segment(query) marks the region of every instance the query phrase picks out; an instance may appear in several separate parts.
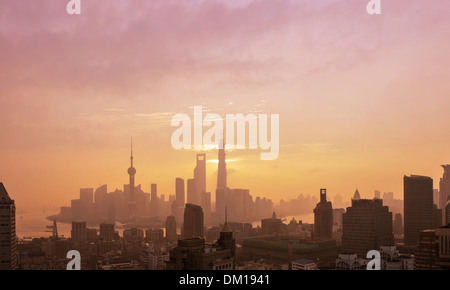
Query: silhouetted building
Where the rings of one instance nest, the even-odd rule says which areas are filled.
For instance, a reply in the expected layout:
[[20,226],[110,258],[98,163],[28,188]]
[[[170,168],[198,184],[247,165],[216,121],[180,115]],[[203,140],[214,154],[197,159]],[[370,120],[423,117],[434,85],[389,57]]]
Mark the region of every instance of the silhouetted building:
[[204,192],[202,195],[202,207],[204,211],[205,223],[207,225],[209,225],[211,216],[211,192]]
[[276,213],[274,211],[272,217],[273,218],[263,219],[261,221],[261,226],[262,234],[265,235],[269,235],[281,233],[283,224],[281,220],[276,217]]
[[151,184],[151,192],[150,211],[150,216],[155,217],[159,216],[159,210],[157,192],[157,184]]
[[441,269],[450,270],[450,225],[445,226],[441,227],[435,229],[435,233],[438,243],[438,264]]
[[115,231],[114,224],[112,223],[103,223],[101,224],[100,225],[100,234],[99,236],[100,240],[107,241],[113,241],[115,238]]
[[450,165],[448,164],[446,165],[440,165],[443,167],[444,171],[443,176],[440,180],[439,187],[440,185],[439,192],[439,207],[440,209],[444,209],[447,203],[447,202],[450,198]]
[[176,201],[178,205],[179,206],[184,208],[185,203],[185,192],[184,179],[180,178],[176,178],[176,183],[175,187],[176,195]]
[[327,239],[332,238],[333,222],[333,214],[332,203],[329,201],[327,201],[326,193],[326,189],[320,189],[320,202],[316,206],[314,210],[314,238],[322,238]]
[[361,198],[360,194],[358,189],[357,188],[352,199],[355,200],[360,200]]
[[353,199],[352,204],[343,215],[342,251],[346,253],[355,253],[362,256],[366,255],[368,251],[380,248],[380,246],[390,245],[394,244],[393,232],[392,228],[393,222],[392,215],[387,206],[383,206],[383,201],[379,199],[375,199],[371,200],[367,199]]
[[426,230],[419,231],[419,237],[417,249],[415,253],[415,264],[416,262],[415,270],[435,270],[439,269],[438,263],[438,257],[439,247],[438,240],[435,233],[435,229],[430,229]]
[[403,222],[402,215],[400,213],[396,213],[394,217],[394,222],[393,226],[394,234],[397,235],[402,235],[403,233]]
[[219,148],[218,159],[218,170],[217,185],[216,190],[222,190],[227,188],[227,178],[226,159],[225,146],[225,142],[222,142],[222,148]]
[[204,238],[204,218],[202,209],[200,206],[187,203],[185,210],[184,215],[183,234],[185,238],[189,238],[196,237]]
[[79,249],[84,247],[83,246],[87,243],[87,226],[86,222],[77,222],[73,221],[72,224],[71,236],[71,240],[73,244],[75,249]]
[[194,199],[194,204],[201,205],[203,209],[204,208],[203,201],[203,196],[205,192],[206,194],[206,154],[197,154],[196,162],[196,166],[194,170],[194,176],[196,187],[196,193]]
[[227,216],[227,212],[225,218],[225,223],[220,232],[220,236],[217,242],[217,246],[221,249],[226,249],[231,250],[231,256],[234,260],[235,256],[235,240],[233,237],[233,232],[231,228],[228,224]]
[[445,218],[444,225],[450,225],[450,200],[448,201],[447,202],[447,203],[445,207],[445,215],[444,213]]
[[232,250],[215,246],[205,246],[205,240],[200,238],[182,239],[178,241],[178,246],[170,251],[170,260],[166,264],[168,270],[230,270],[234,269],[234,259],[232,255]]
[[128,210],[128,216],[130,220],[134,221],[134,220],[136,216],[136,209],[135,188],[135,178],[136,170],[133,165],[133,152],[132,141],[131,144],[130,166],[127,171],[127,172],[129,176],[129,189]]
[[435,228],[435,213],[433,205],[433,180],[429,177],[413,175],[411,177],[404,176],[404,240],[406,246],[416,246],[419,242],[420,231]]
[[200,202],[198,201],[196,196],[197,192],[197,188],[196,181],[195,179],[188,179],[187,182],[187,203],[198,205],[200,206]]
[[[16,212],[15,203],[9,196],[3,184],[0,181],[0,270],[14,270],[18,269],[18,256],[17,247],[16,224],[15,216]],[[6,283],[4,280],[2,283]]]
[[168,216],[166,219],[165,225],[166,231],[166,240],[169,242],[174,242],[178,240],[176,221],[176,220],[174,216]]

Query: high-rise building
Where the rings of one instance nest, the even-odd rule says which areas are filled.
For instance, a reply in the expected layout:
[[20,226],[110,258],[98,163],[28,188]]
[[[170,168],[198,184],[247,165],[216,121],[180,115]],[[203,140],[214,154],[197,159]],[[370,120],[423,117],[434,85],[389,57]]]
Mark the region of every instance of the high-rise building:
[[418,241],[417,248],[415,252],[415,270],[435,270],[439,269],[438,263],[438,259],[439,247],[438,240],[436,236],[435,229],[428,229],[419,231],[419,236]]
[[207,225],[209,224],[211,215],[211,192],[203,192],[202,195],[202,201],[201,205],[204,211],[205,223]]
[[18,263],[17,240],[16,231],[15,212],[16,214],[15,202],[9,196],[3,184],[0,181],[0,270],[14,270],[18,269]]
[[435,211],[433,205],[433,178],[422,176],[413,175],[409,177],[404,175],[404,240],[406,246],[418,246],[420,231],[435,228]]
[[226,159],[225,146],[225,142],[222,142],[222,148],[219,148],[218,159],[218,171],[217,186],[216,190],[222,190],[227,188],[227,178]]
[[166,264],[168,270],[234,270],[234,257],[231,249],[222,247],[218,245],[212,246],[205,244],[205,240],[200,238],[190,238],[186,239],[178,240],[178,246],[170,251],[170,259]]
[[168,216],[166,219],[165,225],[166,233],[166,240],[169,242],[174,242],[178,240],[176,221],[176,220],[174,216]]
[[87,242],[87,223],[85,222],[77,222],[73,221],[72,224],[71,236],[71,240],[73,244],[75,249],[83,248],[83,247]]
[[400,213],[396,213],[394,217],[393,230],[395,235],[402,235],[403,233],[403,222],[402,215]]
[[228,224],[227,213],[226,208],[225,211],[225,223],[220,232],[220,236],[217,242],[218,246],[223,249],[227,249],[231,250],[231,255],[234,260],[235,256],[235,239],[233,238],[233,234],[232,230]]
[[115,234],[114,223],[101,223],[100,226],[100,240],[107,241],[113,241],[115,238]]
[[439,208],[444,210],[448,200],[450,199],[450,164],[446,164],[448,165],[440,165],[443,167],[444,171],[443,176],[440,180],[439,187],[440,185],[439,192]]
[[187,182],[187,203],[198,205],[200,206],[200,202],[197,198],[197,187],[196,180],[194,179],[188,179]]
[[206,154],[197,154],[196,162],[196,166],[194,170],[194,178],[196,182],[196,195],[195,200],[197,200],[199,205],[203,205],[201,203],[203,194],[206,192]]
[[443,214],[445,218],[444,222],[444,226],[449,225],[450,225],[450,200],[448,201],[447,202],[445,208],[445,213]]
[[157,184],[151,184],[151,192],[150,211],[150,216],[154,217],[159,216],[159,209],[157,193]]
[[379,190],[375,190],[374,193],[374,198],[381,199],[381,192]]
[[83,204],[88,205],[92,205],[93,203],[93,188],[81,188],[80,191],[80,199]]
[[276,214],[274,211],[273,214],[271,218],[263,219],[261,221],[261,230],[263,235],[271,235],[280,233],[282,229],[283,223],[281,219],[277,218]]
[[382,246],[394,245],[394,240],[392,226],[392,215],[387,206],[383,206],[383,200],[379,199],[375,199],[371,200],[367,199],[353,199],[352,204],[343,215],[342,251],[346,253],[355,253],[361,256],[365,256],[369,250],[379,249]]
[[188,203],[185,208],[184,217],[183,232],[184,238],[188,238],[197,237],[204,238],[204,217],[202,208],[200,206]]
[[176,201],[178,205],[179,206],[184,208],[186,202],[185,201],[185,192],[184,179],[180,178],[176,178],[175,188],[176,196]]
[[332,238],[333,220],[333,214],[332,203],[329,201],[327,201],[326,193],[326,189],[320,189],[320,202],[316,206],[314,210],[314,238],[321,238],[328,239]]
[[440,227],[435,229],[435,234],[437,238],[439,251],[438,252],[438,259],[439,257],[438,264],[441,269],[449,270],[450,268],[450,225],[445,225],[447,226]]

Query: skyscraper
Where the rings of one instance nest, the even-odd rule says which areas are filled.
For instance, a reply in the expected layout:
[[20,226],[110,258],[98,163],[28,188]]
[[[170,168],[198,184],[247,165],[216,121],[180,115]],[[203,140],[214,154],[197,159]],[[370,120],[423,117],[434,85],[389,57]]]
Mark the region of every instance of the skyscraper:
[[444,169],[443,177],[440,180],[439,187],[440,185],[439,194],[439,208],[444,210],[448,200],[450,199],[450,165],[448,164],[446,165],[441,165]]
[[107,241],[113,241],[115,238],[115,234],[114,223],[101,223],[100,226],[100,237],[99,235],[100,240]]
[[204,220],[203,211],[201,207],[197,205],[187,203],[185,210],[184,215],[183,234],[185,239],[189,238],[196,237],[204,238]]
[[218,159],[218,171],[217,186],[216,190],[222,190],[227,188],[227,178],[226,163],[225,142],[222,143],[222,148],[219,148]]
[[18,264],[17,241],[16,233],[15,212],[16,214],[15,202],[9,196],[3,184],[0,181],[0,270],[14,270],[18,269]]
[[157,192],[157,184],[151,184],[151,192],[150,211],[150,216],[154,217],[159,216],[159,210]]
[[187,182],[187,203],[195,204],[196,205],[200,205],[200,200],[197,199],[197,187],[196,180],[194,179],[188,179]]
[[217,176],[216,199],[216,214],[219,218],[224,216],[224,211],[225,207],[229,205],[229,199],[231,195],[230,191],[227,187],[227,178],[226,159],[225,146],[225,142],[222,143],[221,149],[219,145],[218,160],[218,172]]
[[196,166],[194,170],[194,178],[196,182],[196,199],[200,202],[202,201],[202,197],[203,195],[206,191],[206,154],[197,154],[196,162]]
[[314,210],[314,238],[321,238],[328,239],[332,238],[333,220],[333,216],[332,203],[329,201],[327,201],[326,193],[326,189],[320,189],[320,202],[316,206]]
[[435,220],[433,202],[433,181],[431,177],[413,175],[409,177],[404,175],[404,241],[406,246],[416,246],[419,242],[420,231],[424,230],[433,229],[435,225]]
[[71,236],[71,240],[75,249],[80,249],[84,247],[87,241],[87,223],[85,222],[77,222],[73,221],[72,224]]
[[379,199],[375,199],[371,200],[367,199],[353,199],[352,204],[343,215],[342,251],[348,253],[355,253],[362,256],[365,256],[369,250],[379,249],[382,246],[388,246],[394,244],[392,215],[387,206],[383,206],[383,200]]
[[185,203],[185,194],[184,179],[180,178],[176,178],[175,190],[176,192],[176,201],[178,205],[179,206],[184,208]]
[[165,223],[166,235],[166,240],[169,242],[174,242],[178,240],[176,221],[176,220],[174,216],[168,216],[166,219]]

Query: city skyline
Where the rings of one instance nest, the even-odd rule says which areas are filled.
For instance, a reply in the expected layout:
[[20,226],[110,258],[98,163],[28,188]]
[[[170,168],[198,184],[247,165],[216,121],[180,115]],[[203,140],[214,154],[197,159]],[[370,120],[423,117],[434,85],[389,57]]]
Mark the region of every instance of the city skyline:
[[0,80],[0,122],[2,126],[0,175],[21,209],[44,203],[62,204],[77,194],[78,189],[108,184],[112,188],[121,188],[127,181],[122,169],[128,166],[129,137],[134,136],[137,174],[143,189],[149,192],[151,184],[158,183],[158,193],[174,194],[173,175],[188,176],[192,174],[191,158],[197,153],[206,153],[207,193],[215,190],[215,163],[208,156],[217,155],[215,150],[204,152],[174,150],[170,143],[170,120],[177,112],[192,116],[192,106],[201,106],[209,112],[223,116],[235,113],[272,113],[280,115],[280,151],[277,160],[260,161],[260,150],[236,150],[229,153],[227,181],[232,188],[248,188],[252,193],[275,200],[294,198],[301,194],[314,195],[318,188],[327,188],[330,195],[339,194],[346,200],[350,199],[356,187],[369,198],[374,190],[394,193],[398,199],[403,193],[402,176],[410,174],[430,176],[437,182],[442,175],[440,165],[450,163],[448,148],[450,138],[441,129],[450,122],[449,108],[449,79],[450,20],[447,16],[448,1],[414,2],[404,0],[383,2],[383,14],[372,17],[364,12],[367,1],[286,1],[281,5],[275,1],[264,0],[230,1],[139,1],[132,4],[119,0],[108,4],[98,0],[84,1],[82,16],[71,16],[66,13],[66,1],[43,0],[38,3],[8,2],[0,12],[0,52],[4,74]]

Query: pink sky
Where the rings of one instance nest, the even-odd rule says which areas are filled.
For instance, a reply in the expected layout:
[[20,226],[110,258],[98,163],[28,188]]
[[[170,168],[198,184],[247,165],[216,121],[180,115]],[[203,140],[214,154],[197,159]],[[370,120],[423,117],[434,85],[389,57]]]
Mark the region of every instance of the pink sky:
[[[176,113],[193,114],[192,106],[200,105],[217,114],[258,112],[280,114],[280,157],[274,161],[259,161],[259,151],[229,151],[230,187],[249,188],[252,196],[266,196],[276,201],[304,194],[318,195],[319,189],[326,186],[330,195],[340,194],[349,199],[357,185],[364,197],[372,197],[374,190],[393,191],[398,198],[402,197],[404,174],[423,174],[434,178],[436,188],[442,172],[439,164],[450,163],[449,143],[450,105],[450,2],[443,0],[410,0],[382,1],[382,15],[370,16],[365,13],[366,0],[263,0],[259,1],[191,0],[82,0],[82,14],[78,16],[67,15],[65,8],[68,1],[54,0],[22,1],[0,0],[0,120],[2,136],[0,140],[0,174],[10,194],[19,202],[45,200],[62,206],[76,198],[80,187],[96,187],[106,182],[112,190],[127,182],[130,135],[135,141],[136,180],[149,192],[151,183],[158,183],[160,194],[174,194],[174,177],[192,178],[196,151],[174,151],[170,144],[170,118]],[[208,164],[208,190],[214,192],[216,164],[212,162]],[[216,159],[216,151],[207,152],[207,159]]]

